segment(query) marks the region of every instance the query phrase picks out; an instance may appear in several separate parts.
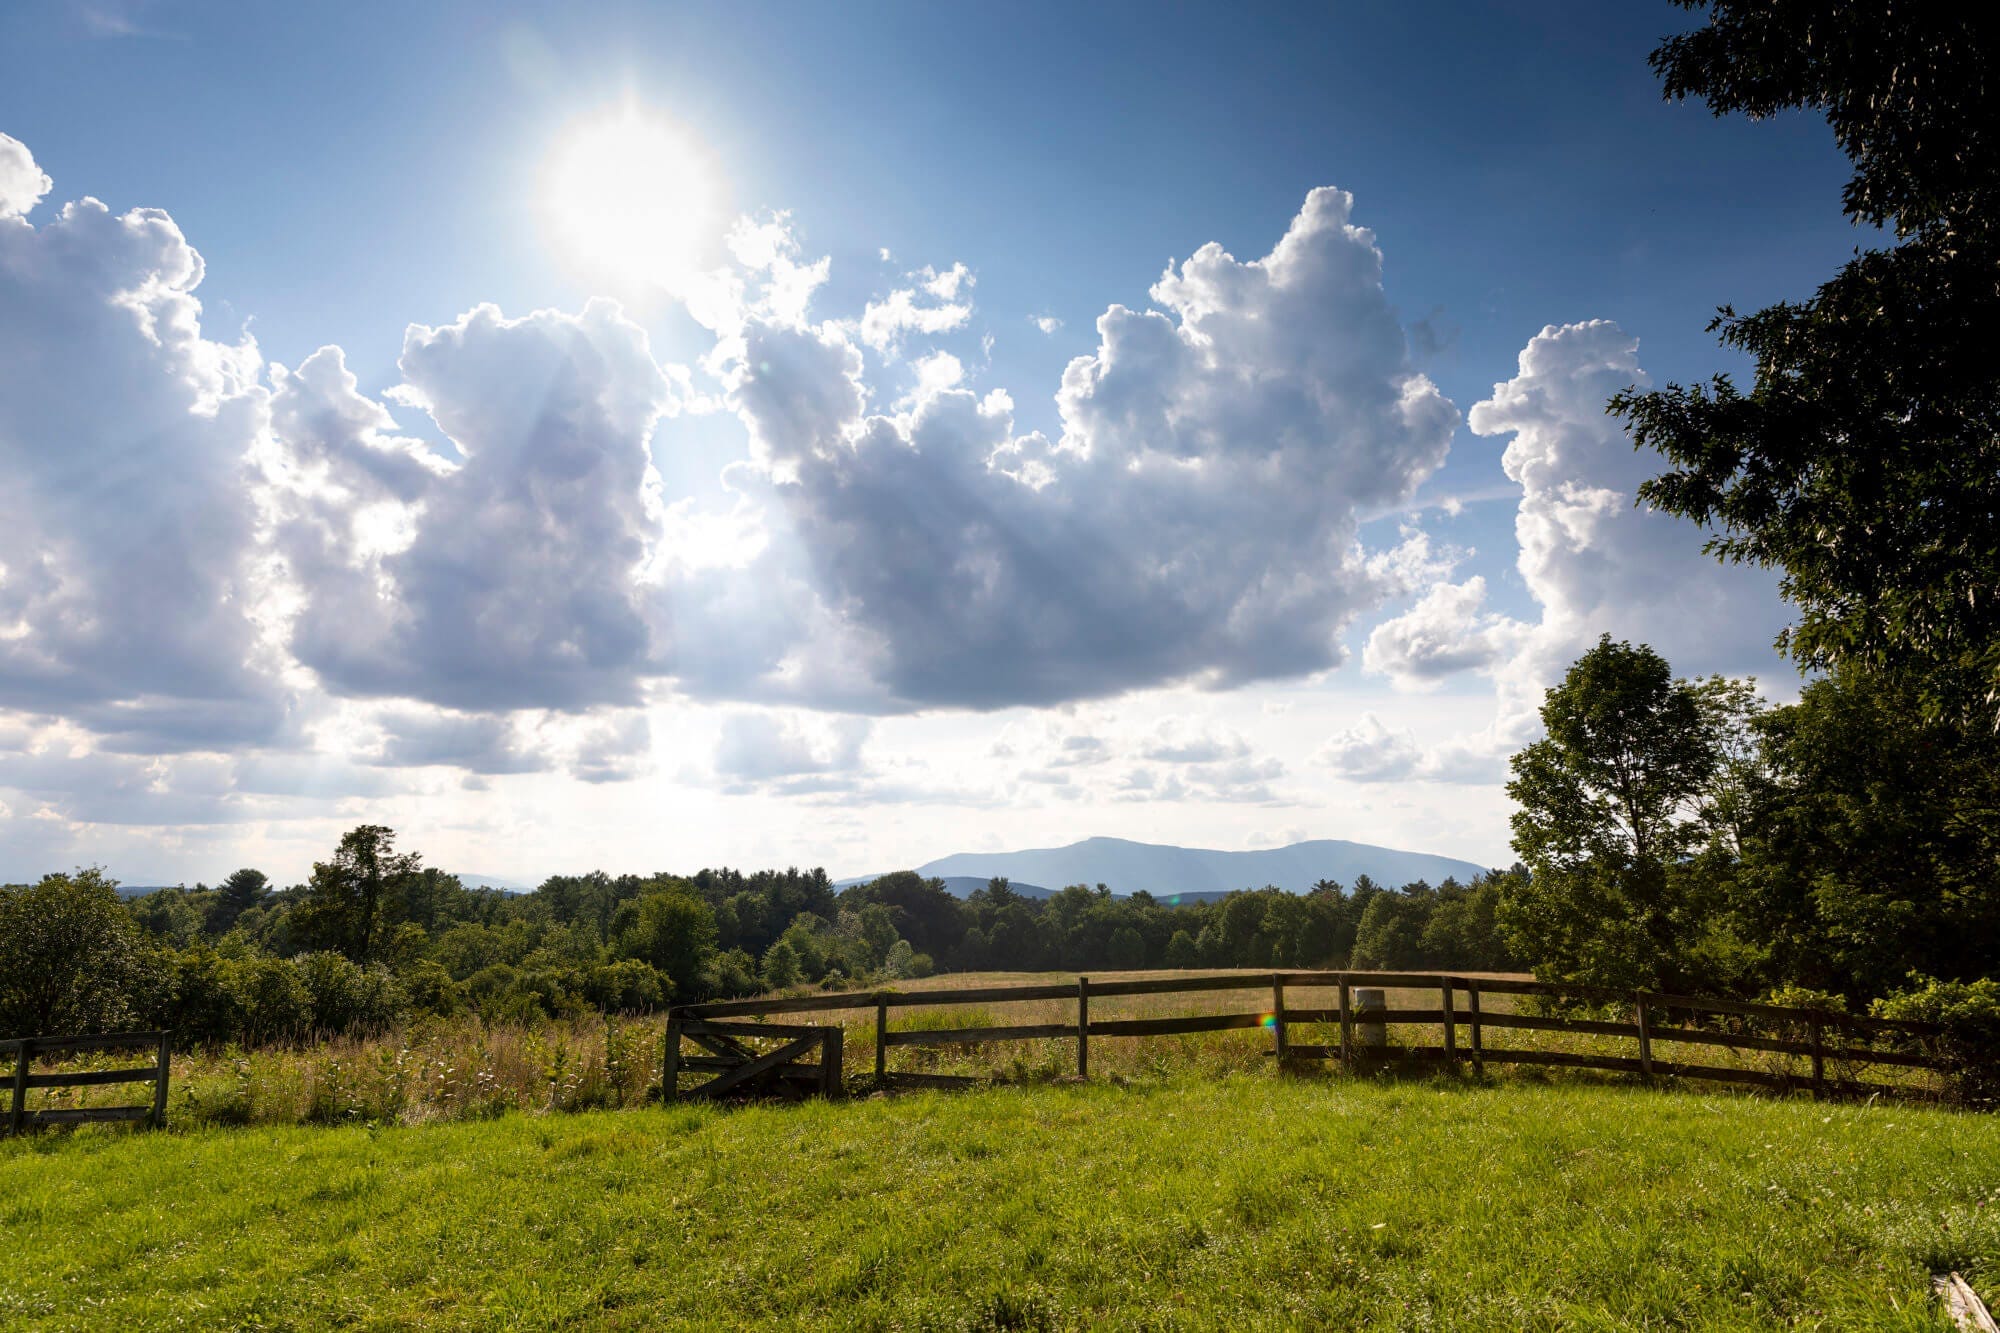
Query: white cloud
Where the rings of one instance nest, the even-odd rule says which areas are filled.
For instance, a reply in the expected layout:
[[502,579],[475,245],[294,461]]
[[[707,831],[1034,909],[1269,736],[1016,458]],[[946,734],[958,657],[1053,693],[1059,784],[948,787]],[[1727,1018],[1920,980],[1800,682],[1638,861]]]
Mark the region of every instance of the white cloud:
[[6,134],[0,132],[0,221],[24,216],[53,188],[53,180],[40,169],[26,145]]
[[1636,451],[1604,404],[1620,389],[1650,383],[1637,361],[1637,341],[1608,320],[1545,328],[1520,354],[1518,373],[1471,410],[1468,423],[1478,435],[1512,435],[1501,462],[1522,493],[1516,521],[1521,577],[1542,610],[1541,620],[1521,639],[1522,649],[1499,666],[1503,733],[1525,734],[1542,693],[1602,633],[1654,645],[1681,673],[1756,672],[1777,664],[1770,645],[1787,617],[1773,574],[1744,567],[1724,567],[1702,551],[1702,531],[1680,519],[1633,506],[1638,484],[1661,469],[1659,459]]
[[254,343],[221,344],[203,337],[196,297],[204,263],[168,216],[147,208],[116,216],[92,198],[70,204],[37,227],[15,216],[47,189],[46,180],[13,140],[0,149],[0,410],[0,706],[63,715],[100,734],[109,747],[148,752],[235,747],[278,738],[290,724],[292,703],[258,619],[265,602],[248,457],[267,425],[268,397],[255,381],[261,365]]
[[1366,713],[1355,726],[1330,736],[1315,758],[1344,777],[1362,782],[1394,782],[1410,780],[1416,776],[1422,760],[1421,750],[1408,730],[1390,730],[1372,713]]
[[1062,328],[1064,323],[1059,317],[1045,315],[1031,317],[1030,322],[1034,324],[1043,334],[1052,336]]
[[853,773],[861,767],[861,751],[872,729],[867,718],[830,718],[779,714],[766,710],[734,712],[724,717],[712,764],[717,776],[743,790],[751,785],[812,775]]
[[1487,588],[1483,577],[1475,575],[1461,583],[1438,582],[1408,611],[1375,627],[1363,652],[1367,669],[1388,675],[1402,689],[1429,689],[1448,676],[1463,671],[1490,668],[1510,652],[1520,637],[1518,625],[1504,617],[1483,611]]
[[1353,726],[1332,734],[1315,755],[1315,760],[1350,781],[1375,784],[1399,784],[1413,781],[1489,784],[1499,780],[1502,768],[1497,753],[1472,741],[1457,740],[1433,747],[1422,746],[1408,728],[1392,728],[1370,711]]
[[[0,250],[0,718],[64,719],[60,751],[34,719],[1,777],[12,829],[24,819],[239,820],[327,817],[343,784],[358,800],[490,774],[496,796],[566,780],[614,783],[648,771],[657,712],[675,696],[760,705],[722,719],[712,764],[694,767],[732,790],[838,799],[995,801],[1042,777],[1100,799],[1279,803],[1288,761],[1197,715],[1127,726],[1085,715],[1014,773],[937,777],[912,756],[893,773],[862,764],[867,718],[771,711],[771,704],[877,715],[1072,703],[1180,681],[1216,689],[1330,669],[1357,615],[1446,575],[1459,556],[1411,528],[1386,550],[1362,547],[1361,519],[1406,504],[1443,460],[1458,414],[1413,365],[1381,284],[1381,256],[1341,191],[1315,190],[1269,255],[1243,262],[1211,244],[1165,271],[1146,310],[1111,305],[1055,390],[1059,430],[1018,431],[1012,392],[967,384],[967,366],[942,350],[882,369],[907,335],[961,327],[971,316],[970,269],[918,270],[851,319],[815,314],[831,265],[805,256],[782,214],[740,224],[729,237],[732,260],[687,297],[716,344],[694,369],[660,366],[642,329],[610,303],[509,318],[490,305],[406,335],[396,387],[365,393],[336,346],[287,368],[201,333],[200,258],[165,214],[80,203],[34,228],[24,213],[48,189],[38,167],[0,142]],[[706,459],[740,422],[740,455],[713,487],[669,495],[654,462],[689,447]],[[223,760],[132,758],[110,752],[230,751]],[[443,443],[415,439],[411,412],[426,413]]]
[[352,380],[311,362],[280,388],[311,390],[318,401],[280,419],[364,427],[363,431],[314,430],[282,437],[296,473],[325,458],[338,476],[379,478],[390,460],[408,506],[399,518],[408,540],[398,549],[371,549],[353,521],[357,514],[313,493],[289,514],[279,541],[302,598],[290,635],[295,654],[336,694],[417,699],[464,710],[573,709],[636,702],[640,678],[657,671],[668,646],[641,578],[662,528],[663,510],[647,445],[653,428],[671,407],[669,383],[652,359],[645,334],[610,302],[594,301],[575,317],[547,311],[512,320],[483,305],[446,328],[411,326],[402,353],[403,400],[424,407],[465,460],[448,471],[427,469],[375,437],[384,420],[354,396]]
[[921,393],[903,416],[867,416],[862,358],[838,328],[748,327],[734,395],[822,598],[843,624],[843,660],[863,664],[889,710],[935,705],[986,707],[1087,698],[1184,678],[1220,686],[1323,670],[1342,660],[1337,637],[1357,611],[1376,604],[1393,578],[1357,548],[1358,511],[1404,501],[1444,458],[1457,412],[1407,361],[1404,337],[1383,293],[1372,234],[1351,224],[1344,192],[1317,190],[1269,257],[1242,263],[1212,244],[1164,275],[1151,291],[1164,313],[1113,307],[1098,321],[1099,349],[1070,363],[1057,399],[1065,428],[1059,441],[1013,434],[1011,414],[956,388]]
[[936,290],[936,280],[930,280],[920,289],[896,289],[882,300],[867,302],[856,328],[862,341],[881,352],[891,350],[909,333],[937,334],[961,328],[969,321],[972,311],[971,303],[954,300]]

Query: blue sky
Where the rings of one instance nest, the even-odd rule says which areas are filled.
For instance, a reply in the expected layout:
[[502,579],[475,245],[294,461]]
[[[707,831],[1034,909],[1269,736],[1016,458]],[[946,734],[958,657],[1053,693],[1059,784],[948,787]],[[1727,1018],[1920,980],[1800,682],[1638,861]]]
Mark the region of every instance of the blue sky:
[[[64,200],[163,210],[207,266],[197,289],[204,347],[255,337],[257,364],[228,382],[252,420],[214,448],[265,470],[235,510],[274,525],[173,594],[236,607],[274,552],[290,562],[243,641],[271,651],[257,686],[134,675],[62,692],[27,658],[0,661],[0,877],[99,860],[127,878],[213,878],[249,858],[294,875],[346,820],[385,817],[442,862],[531,875],[610,857],[613,868],[777,859],[873,866],[1100,832],[1233,847],[1341,835],[1500,862],[1507,854],[1500,764],[1547,674],[1602,629],[1648,637],[1688,668],[1787,674],[1763,646],[1783,616],[1764,579],[1709,569],[1693,534],[1624,510],[1585,533],[1560,518],[1579,486],[1622,495],[1643,471],[1617,436],[1522,407],[1616,379],[1632,353],[1656,383],[1733,367],[1703,328],[1715,306],[1805,296],[1862,237],[1838,213],[1844,162],[1813,118],[1753,124],[1662,101],[1645,53],[1691,18],[1671,5],[1137,6],[255,6],[25,3],[0,15],[0,127],[55,184],[24,221],[43,230]],[[1175,559],[1082,516],[1128,504],[1112,481],[1066,479],[969,561],[1020,594],[991,621],[951,620],[962,641],[1058,623],[1075,608],[1030,576],[1038,541],[1140,577],[1131,663],[1116,636],[1078,633],[1013,674],[906,638],[954,597],[854,536],[863,490],[897,514],[969,492],[963,476],[833,471],[787,491],[790,449],[809,463],[821,445],[777,440],[720,344],[776,318],[753,301],[722,323],[551,240],[549,170],[584,126],[623,106],[693,144],[721,201],[701,262],[725,264],[728,219],[776,217],[799,263],[826,258],[801,356],[852,352],[872,412],[915,392],[923,358],[948,353],[964,403],[1004,390],[1007,436],[1184,456],[1105,414],[1116,376],[1064,412],[1056,397],[1073,357],[1121,370],[1095,324],[1110,305],[1160,309],[1151,285],[1212,242],[1245,266],[1271,252],[1317,186],[1343,189],[1380,255],[1381,281],[1236,313],[1306,312],[1329,357],[1375,328],[1366,357],[1299,390],[1322,398],[1377,367],[1399,386],[1422,375],[1467,425],[1365,442],[1404,461],[1379,478],[1306,462],[1369,556],[1404,552],[1394,576],[1300,562],[1297,541],[1347,542],[1340,523]],[[440,340],[429,391],[398,363],[410,324],[443,330],[480,304],[577,318],[593,295],[616,295],[658,366],[687,368],[663,421],[636,424],[670,517],[630,508],[635,540],[735,504],[723,467],[767,469],[800,602],[755,604],[779,573],[746,570],[739,588],[671,593],[678,628],[733,642],[789,616],[826,618],[830,637],[773,649],[758,687],[653,645],[580,682],[531,647],[454,668],[414,569],[466,565],[465,531],[376,585],[389,633],[364,669],[319,643],[297,604],[337,600],[272,518],[270,458],[291,451],[277,371],[337,345],[380,429],[459,458],[439,395],[485,393],[463,359],[479,331]],[[51,412],[0,412],[0,475],[43,507],[101,496],[49,460]],[[147,576],[139,556],[71,579],[68,599],[16,593],[27,637],[57,645],[88,608],[109,619]],[[604,571],[558,541],[533,564],[494,568],[518,608],[589,598]],[[1286,398],[1223,403],[1204,430],[1356,431],[1353,402],[1285,425]],[[858,317],[899,289],[965,317],[870,342]],[[1275,621],[1247,641],[1249,588],[1290,582],[1313,608],[1297,646]],[[1552,341],[1516,404],[1475,413],[1544,326],[1616,321]],[[1255,528],[1258,498],[1187,492],[1171,514]],[[469,472],[451,499],[412,500],[411,523],[480,522]],[[208,726],[119,730],[164,698],[198,699]],[[44,341],[65,306],[0,310],[0,335]],[[1264,342],[1218,350],[1228,377],[1256,382]],[[1186,565],[1214,584],[1197,599],[1161,594],[1160,573]],[[149,373],[102,351],[97,397]],[[648,737],[592,769],[586,732]],[[924,296],[922,282],[961,263],[969,279],[955,297]],[[87,340],[52,345],[59,370],[100,355]],[[14,398],[64,387],[17,364]],[[1187,387],[1134,381],[1199,417]],[[356,546],[324,557],[330,571],[375,558]],[[551,620],[608,632],[588,605]],[[160,532],[210,521],[163,510]],[[313,776],[258,782],[259,765]],[[1515,440],[1528,481],[1500,464]]]

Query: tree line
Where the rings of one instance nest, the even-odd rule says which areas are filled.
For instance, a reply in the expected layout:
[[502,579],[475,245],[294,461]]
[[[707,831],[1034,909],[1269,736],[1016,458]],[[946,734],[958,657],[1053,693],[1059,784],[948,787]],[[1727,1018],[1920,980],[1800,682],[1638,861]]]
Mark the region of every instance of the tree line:
[[34,885],[0,886],[0,1034],[88,1031],[136,1025],[170,1027],[188,1041],[280,1042],[386,1027],[418,1016],[475,1013],[491,1021],[528,1021],[595,1010],[632,1013],[686,1001],[811,986],[830,988],[922,977],[936,969],[1012,971],[1224,967],[1518,967],[1521,962],[1499,923],[1499,906],[1514,872],[1387,889],[1362,876],[1349,888],[1327,879],[1303,895],[1266,887],[1204,903],[1170,904],[1147,892],[1115,897],[1105,886],[1075,885],[1042,898],[1017,893],[1003,877],[960,900],[939,880],[904,871],[837,891],[825,871],[705,869],[691,875],[554,875],[529,894],[470,887],[397,847],[392,829],[372,824],[351,830],[305,883],[279,890],[257,869],[241,869],[216,884],[162,889],[128,900],[96,869],[45,877]]

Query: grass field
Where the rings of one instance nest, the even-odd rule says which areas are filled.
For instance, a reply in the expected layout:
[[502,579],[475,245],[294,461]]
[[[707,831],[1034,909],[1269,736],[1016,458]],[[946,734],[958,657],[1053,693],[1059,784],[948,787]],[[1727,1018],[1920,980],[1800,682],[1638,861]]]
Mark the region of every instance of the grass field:
[[1990,1297],[2000,1266],[2000,1119],[1904,1105],[1848,1106],[1572,1082],[1430,1083],[1223,1074],[1136,1084],[1061,1084],[732,1110],[678,1107],[402,1126],[202,1128],[147,1135],[109,1129],[0,1142],[1,1325],[10,1329],[744,1327],[895,1329],[1182,1328],[1941,1328],[1927,1275],[1957,1267]]

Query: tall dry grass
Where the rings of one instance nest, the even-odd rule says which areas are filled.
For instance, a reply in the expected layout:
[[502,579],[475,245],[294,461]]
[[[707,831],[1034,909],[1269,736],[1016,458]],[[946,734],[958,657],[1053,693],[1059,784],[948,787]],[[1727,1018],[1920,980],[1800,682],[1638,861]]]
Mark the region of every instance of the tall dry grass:
[[[169,1120],[181,1124],[418,1123],[635,1106],[659,1097],[665,1017],[587,1017],[526,1024],[489,1024],[477,1018],[426,1019],[380,1035],[264,1049],[203,1048],[174,1057]],[[1091,1038],[1090,1065],[1093,1077],[1136,1080],[1273,1071],[1273,1034],[1261,1028],[1210,1033]],[[1070,1037],[1001,1043],[889,1048],[888,1070],[1038,1082],[1075,1075],[1076,1043]],[[891,1009],[891,1030],[1074,1023],[1074,999]],[[1243,990],[1091,999],[1093,1020],[1269,1011],[1272,992],[1262,984]],[[1675,1044],[1663,1033],[1656,1037],[1656,1058],[1806,1076],[1804,1057]],[[865,1088],[874,1066],[875,1012],[871,1005],[792,1020],[843,1026],[848,1084]],[[1487,1029],[1487,1046],[1631,1055],[1631,1041],[1571,1033]],[[33,1091],[29,1108],[127,1104],[144,1094],[143,1084]],[[973,973],[899,983],[904,991],[1073,982],[1074,974]],[[1286,987],[1287,1011],[1337,1007],[1333,988]],[[1586,1071],[1549,1071],[1488,1065],[1488,1076],[1548,1080],[1616,1078]],[[1291,1023],[1287,1035],[1293,1045],[1338,1045],[1338,1025]],[[1397,1025],[1388,1029],[1394,1045],[1435,1046],[1443,1039],[1438,1026]],[[1437,1008],[1434,988],[1391,989],[1386,1002],[1395,1009]],[[144,1061],[96,1054],[40,1068],[110,1068]],[[1868,1077],[1923,1086],[1923,1072],[1877,1068]],[[1512,996],[1486,996],[1487,1012],[1505,1011]],[[1093,981],[1176,974],[1104,972]],[[683,1087],[698,1083],[703,1075],[683,1074]]]

